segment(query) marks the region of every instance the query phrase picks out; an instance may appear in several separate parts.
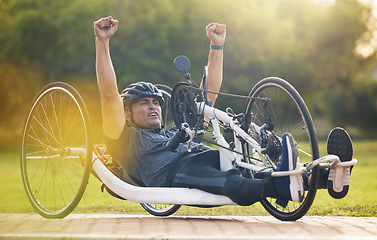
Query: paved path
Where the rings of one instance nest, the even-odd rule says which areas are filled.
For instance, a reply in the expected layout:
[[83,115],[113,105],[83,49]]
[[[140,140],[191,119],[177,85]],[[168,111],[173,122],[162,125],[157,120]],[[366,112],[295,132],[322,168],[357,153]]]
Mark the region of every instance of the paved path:
[[170,217],[159,218],[148,215],[100,214],[72,214],[63,219],[55,220],[47,220],[35,214],[0,214],[0,239],[310,239],[377,239],[377,218],[337,217],[327,217],[307,216],[295,222],[282,222],[270,216],[185,216],[174,215]]

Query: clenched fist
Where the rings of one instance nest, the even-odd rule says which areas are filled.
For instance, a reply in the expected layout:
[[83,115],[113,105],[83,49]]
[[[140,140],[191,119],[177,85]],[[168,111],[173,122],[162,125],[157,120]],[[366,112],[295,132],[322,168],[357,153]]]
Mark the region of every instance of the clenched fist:
[[114,19],[110,16],[104,18],[102,18],[98,20],[93,23],[94,27],[94,32],[97,38],[102,40],[103,39],[107,39],[111,38],[116,31],[117,31],[118,21]]
[[226,36],[226,26],[223,24],[214,23],[210,23],[210,24],[206,26],[206,32],[209,39],[213,45],[220,45],[224,44]]

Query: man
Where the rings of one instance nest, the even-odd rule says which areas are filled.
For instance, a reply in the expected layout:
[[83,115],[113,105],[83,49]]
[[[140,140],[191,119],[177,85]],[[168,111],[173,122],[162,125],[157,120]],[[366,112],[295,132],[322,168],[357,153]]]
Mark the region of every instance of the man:
[[[161,106],[164,101],[161,93],[152,83],[140,82],[130,85],[119,95],[116,77],[109,52],[109,41],[117,29],[118,21],[109,16],[94,22],[94,30],[96,37],[96,69],[98,86],[101,98],[103,123],[103,128],[107,141],[108,149],[114,160],[120,164],[124,171],[137,185],[152,187],[165,187],[169,186],[195,188],[215,194],[225,195],[240,205],[250,205],[266,197],[280,198],[284,201],[292,200],[298,202],[302,201],[304,193],[304,186],[302,176],[298,175],[273,179],[269,174],[261,179],[245,179],[236,168],[222,173],[219,168],[219,152],[201,144],[192,143],[191,152],[187,152],[187,145],[183,142],[174,152],[166,149],[164,145],[174,135],[175,131],[166,131],[161,129]],[[208,60],[208,89],[215,92],[219,91],[222,83],[223,61],[223,52],[226,35],[226,26],[222,24],[212,23],[206,27],[207,36],[211,42]],[[290,134],[285,134],[282,138],[283,153],[278,167],[279,171],[294,170],[298,165],[298,154],[296,144]],[[218,95],[209,93],[208,98],[214,104]]]

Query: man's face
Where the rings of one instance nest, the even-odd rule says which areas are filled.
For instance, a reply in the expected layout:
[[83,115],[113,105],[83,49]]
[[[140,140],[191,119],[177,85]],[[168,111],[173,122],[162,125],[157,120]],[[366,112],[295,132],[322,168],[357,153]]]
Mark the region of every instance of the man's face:
[[140,99],[136,102],[132,104],[132,111],[134,122],[134,123],[142,128],[153,129],[157,129],[161,127],[161,107],[159,102],[157,99],[149,97],[145,97]]

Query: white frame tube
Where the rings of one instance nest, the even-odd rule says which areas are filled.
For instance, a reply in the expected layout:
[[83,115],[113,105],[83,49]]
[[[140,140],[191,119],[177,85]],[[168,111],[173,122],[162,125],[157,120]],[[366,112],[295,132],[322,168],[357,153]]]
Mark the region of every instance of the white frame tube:
[[129,184],[120,179],[111,172],[96,156],[93,165],[93,169],[102,182],[116,194],[128,200],[140,203],[163,204],[192,205],[212,206],[233,205],[237,204],[225,196],[212,194],[196,189],[183,188],[165,187],[140,187]]

